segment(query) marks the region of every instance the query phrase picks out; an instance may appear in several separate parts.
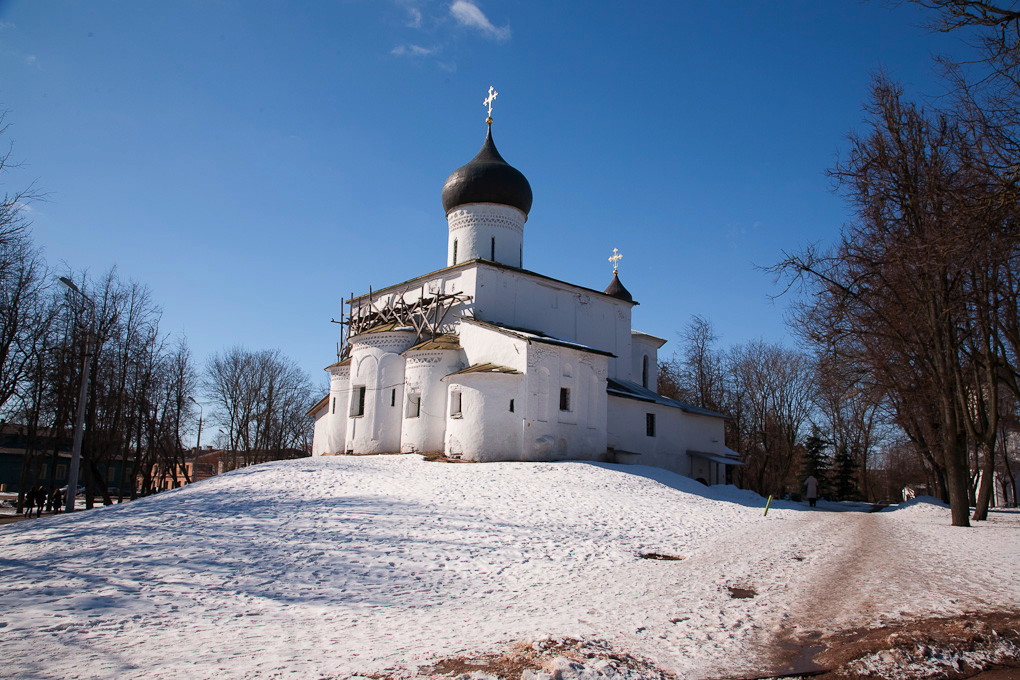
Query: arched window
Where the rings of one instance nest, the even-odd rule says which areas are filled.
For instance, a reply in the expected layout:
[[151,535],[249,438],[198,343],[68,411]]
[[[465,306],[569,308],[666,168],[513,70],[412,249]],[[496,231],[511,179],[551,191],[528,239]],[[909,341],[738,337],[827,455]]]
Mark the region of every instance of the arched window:
[[649,376],[648,356],[644,355],[642,359],[642,385],[644,388],[648,388]]

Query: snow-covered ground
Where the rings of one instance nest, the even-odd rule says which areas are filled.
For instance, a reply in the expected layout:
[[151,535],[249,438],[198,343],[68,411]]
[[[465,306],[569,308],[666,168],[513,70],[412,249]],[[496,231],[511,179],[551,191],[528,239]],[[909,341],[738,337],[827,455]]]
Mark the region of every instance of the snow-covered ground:
[[[574,463],[443,464],[407,455],[305,459],[256,466],[120,506],[0,526],[0,678],[334,678],[361,674],[408,675],[443,658],[499,653],[517,641],[566,638],[597,641],[687,678],[758,672],[769,665],[777,640],[915,616],[1020,608],[1020,513],[995,511],[989,521],[969,530],[949,527],[948,510],[921,501],[884,513],[831,512],[835,504],[811,511],[803,504],[775,502],[766,517],[761,497],[729,487],[711,487],[655,468]],[[641,559],[645,552],[683,558],[672,560]]]

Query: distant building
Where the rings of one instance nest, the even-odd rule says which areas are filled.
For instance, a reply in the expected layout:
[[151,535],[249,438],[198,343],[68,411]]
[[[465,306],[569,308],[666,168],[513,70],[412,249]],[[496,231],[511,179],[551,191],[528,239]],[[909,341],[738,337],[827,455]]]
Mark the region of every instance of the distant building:
[[[25,425],[5,423],[0,427],[0,492],[19,492],[27,490],[22,488],[23,473],[27,488],[39,485],[50,487],[66,487],[70,460],[70,436],[55,435],[50,428],[40,428],[33,435]],[[121,459],[114,459],[107,462],[101,471],[108,486],[115,486],[117,480],[122,478],[125,462]],[[79,485],[85,480],[84,472],[79,478]]]

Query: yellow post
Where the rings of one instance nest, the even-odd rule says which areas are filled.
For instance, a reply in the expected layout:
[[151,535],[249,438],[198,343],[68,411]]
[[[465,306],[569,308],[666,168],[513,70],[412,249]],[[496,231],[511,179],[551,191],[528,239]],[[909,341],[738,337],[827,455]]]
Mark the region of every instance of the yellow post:
[[767,516],[768,511],[773,497],[774,496],[770,495],[767,500],[767,501],[763,514],[763,516]]

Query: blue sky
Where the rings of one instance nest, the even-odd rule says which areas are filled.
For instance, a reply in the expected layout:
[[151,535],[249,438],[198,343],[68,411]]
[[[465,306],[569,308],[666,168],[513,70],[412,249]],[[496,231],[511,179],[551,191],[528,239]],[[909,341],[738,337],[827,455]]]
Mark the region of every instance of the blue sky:
[[882,69],[915,97],[938,98],[945,90],[931,57],[962,52],[961,37],[931,34],[922,26],[932,15],[912,5],[876,1],[589,2],[496,0],[337,0],[332,2],[0,0],[0,107],[8,110],[9,136],[22,167],[2,179],[8,192],[34,180],[49,198],[30,207],[35,236],[50,262],[99,274],[115,264],[123,277],[145,283],[164,310],[164,329],[186,335],[198,362],[227,347],[280,348],[324,385],[321,369],[334,360],[341,297],[396,283],[445,265],[447,229],[439,195],[447,174],[474,156],[483,141],[486,89],[496,86],[494,137],[503,156],[530,179],[536,200],[524,233],[526,268],[598,290],[611,280],[611,249],[622,251],[621,279],[638,301],[634,327],[671,340],[662,350],[668,356],[692,313],[710,318],[726,346],[756,339],[794,343],[783,320],[788,300],[769,301],[778,288],[755,265],[772,265],[783,250],[832,241],[850,213],[826,176],[851,130],[861,126],[870,78]]

